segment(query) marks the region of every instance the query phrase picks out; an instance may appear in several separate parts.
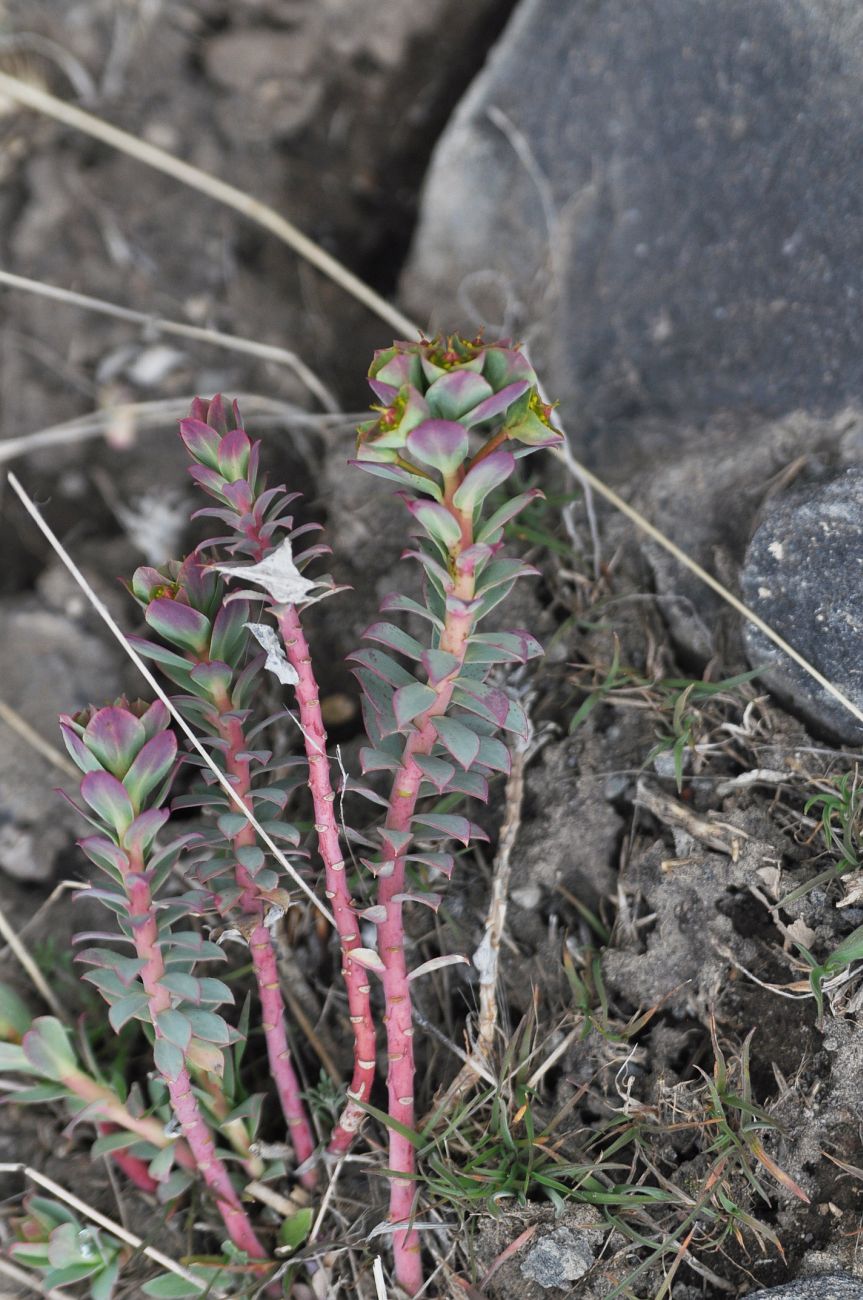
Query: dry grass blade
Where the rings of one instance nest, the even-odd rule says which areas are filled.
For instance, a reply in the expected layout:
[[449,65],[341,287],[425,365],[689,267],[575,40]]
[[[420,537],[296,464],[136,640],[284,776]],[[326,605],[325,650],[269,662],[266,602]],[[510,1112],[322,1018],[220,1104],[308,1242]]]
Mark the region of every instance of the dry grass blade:
[[197,340],[232,351],[285,365],[291,369],[330,414],[338,412],[338,403],[323,383],[295,353],[287,349],[214,330],[150,315],[103,300],[8,272],[0,269],[0,285],[19,290],[128,322],[144,326],[150,332],[177,336]]
[[60,771],[67,775],[78,777],[78,771],[66,756],[42,737],[5,701],[0,698],[0,720],[4,723],[20,737],[34,750]]
[[[25,435],[0,441],[0,464],[52,447],[70,445],[107,435],[112,424],[118,421],[130,422],[134,432],[160,427],[167,420],[180,418],[187,414],[194,395],[131,403],[98,411]],[[240,393],[235,395],[245,415],[254,417],[258,426],[287,423],[302,430],[317,430],[342,425],[349,427],[358,421],[349,415],[312,414],[290,402],[248,393]]]
[[382,1261],[380,1256],[375,1256],[373,1263],[373,1273],[376,1290],[376,1300],[387,1300],[387,1293]]
[[473,960],[479,972],[479,1004],[478,1037],[458,1074],[449,1087],[444,1097],[424,1120],[424,1126],[432,1117],[448,1114],[480,1077],[488,1077],[487,1068],[491,1059],[498,1016],[497,991],[499,952],[506,920],[512,853],[520,826],[524,796],[524,771],[533,734],[531,727],[528,735],[513,751],[504,802],[506,811],[493,868],[492,885],[483,938]]
[[0,907],[0,935],[16,958],[43,1000],[60,1020],[66,1021],[68,1016],[30,953],[8,921],[4,911]]
[[91,604],[155,693],[168,709],[180,729],[198,755],[202,757],[233,804],[246,819],[277,861],[302,891],[317,910],[334,926],[334,920],[330,911],[320,901],[284,855],[214,762],[191,728],[181,716],[144,661],[130,645],[120,628],[45,520],[15,475],[9,472],[8,481],[31,517]]
[[38,87],[0,71],[0,94],[80,131],[218,201],[268,230],[401,334],[409,337],[418,332],[410,320],[275,210],[222,180],[213,176],[173,155],[66,102]]
[[155,1263],[200,1288],[200,1279],[195,1277],[190,1271],[157,1249],[148,1245],[141,1239],[118,1223],[104,1215],[42,1173],[22,1163],[1,1163],[0,1173],[19,1173],[32,1182],[50,1192],[60,1200],[135,1249],[142,1252]]
[[[34,1274],[30,1273],[5,1260],[0,1259],[0,1275],[8,1277],[29,1292],[45,1297],[49,1300],[69,1300],[68,1292],[58,1290],[54,1288],[46,1289]],[[0,1300],[13,1300],[13,1296],[23,1294],[22,1292],[0,1292]]]

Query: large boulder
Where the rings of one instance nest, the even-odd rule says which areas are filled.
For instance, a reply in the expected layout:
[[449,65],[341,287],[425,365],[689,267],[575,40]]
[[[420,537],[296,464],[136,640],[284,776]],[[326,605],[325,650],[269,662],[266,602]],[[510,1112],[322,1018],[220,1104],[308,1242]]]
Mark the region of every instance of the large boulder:
[[860,182],[852,160],[863,154],[863,27],[858,0],[663,0],[662,5],[637,5],[628,0],[523,0],[437,147],[427,181],[418,228],[402,287],[404,301],[419,319],[444,328],[488,326],[531,339],[567,426],[597,465],[632,468],[635,442],[643,443],[642,458],[676,447],[716,412],[777,417],[795,409],[830,416],[863,387],[863,261],[859,258]]

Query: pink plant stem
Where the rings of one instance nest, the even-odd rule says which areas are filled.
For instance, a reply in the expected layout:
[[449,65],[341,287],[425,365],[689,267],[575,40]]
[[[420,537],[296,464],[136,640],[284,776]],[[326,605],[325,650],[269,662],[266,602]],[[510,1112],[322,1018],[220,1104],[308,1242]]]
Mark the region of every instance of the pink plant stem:
[[133,1116],[110,1089],[82,1071],[77,1071],[62,1077],[61,1082],[73,1094],[88,1105],[89,1113],[97,1118],[100,1130],[113,1131],[120,1129],[135,1133],[142,1139],[159,1148],[174,1144],[175,1162],[194,1172],[196,1166],[194,1160],[185,1143],[166,1136],[163,1124],[153,1116]]
[[[285,1010],[280,987],[278,967],[272,937],[264,922],[264,904],[247,869],[238,860],[235,865],[236,881],[244,889],[238,904],[246,915],[255,918],[248,940],[262,1011],[262,1018],[269,1063],[297,1159],[300,1165],[311,1157],[316,1147],[315,1137],[304,1104],[287,1037]],[[221,717],[220,730],[228,745],[226,764],[228,773],[235,778],[234,788],[245,802],[249,802],[251,781],[249,761],[240,757],[247,745],[241,722],[236,717]],[[235,850],[255,844],[255,829],[247,823],[231,841]],[[299,1180],[310,1190],[318,1184],[317,1171],[308,1169]]]
[[[356,1103],[369,1101],[376,1070],[376,1034],[372,1015],[368,972],[351,958],[351,952],[362,945],[358,921],[347,882],[345,864],[341,851],[327,749],[327,734],[324,726],[310,652],[296,606],[281,606],[275,610],[287,658],[298,677],[296,692],[309,771],[309,787],[313,802],[318,848],[325,872],[325,895],[331,903],[341,949],[342,973],[347,989],[349,1017],[354,1039],[354,1068],[347,1101],[331,1136],[328,1152],[336,1156],[346,1153],[365,1119],[365,1111]],[[245,534],[256,546],[254,558],[257,563],[267,554],[272,545],[250,526]]]
[[[379,877],[378,901],[386,908],[386,918],[378,929],[379,952],[385,967],[382,979],[386,1005],[385,1016],[388,1051],[388,1101],[390,1117],[411,1129],[415,1123],[414,1087],[415,1069],[411,993],[406,960],[402,902],[399,897],[405,890],[407,844],[395,858],[390,873]],[[430,708],[414,720],[415,729],[406,739],[402,760],[392,783],[386,828],[409,833],[423,775],[413,756],[430,754],[437,738],[432,719],[446,713],[466,652],[473,621],[471,614],[447,612],[439,647],[459,660],[457,669],[433,688],[438,696]],[[412,1217],[414,1198],[415,1151],[410,1141],[395,1129],[389,1129],[389,1166],[397,1175],[390,1182],[390,1222],[406,1222]],[[408,1295],[416,1295],[423,1283],[419,1235],[413,1228],[393,1232],[393,1248],[396,1279]],[[450,507],[461,527],[461,540],[451,553],[453,566],[459,554],[472,540],[472,520]],[[475,594],[473,570],[458,575],[452,594],[466,602]]]
[[[234,1245],[254,1258],[265,1258],[266,1252],[257,1238],[224,1165],[217,1155],[214,1141],[194,1094],[188,1068],[184,1065],[175,1078],[165,1080],[174,1114],[179,1122],[198,1170],[215,1198],[230,1238]],[[148,876],[142,862],[133,857],[130,870],[125,874],[124,883],[129,903],[130,916],[137,955],[145,963],[140,975],[149,1003],[149,1009],[157,1041],[161,1036],[156,1017],[171,1007],[170,993],[161,982],[165,972],[162,954],[158,944],[158,929]]]
[[[145,1161],[125,1150],[118,1150],[110,1153],[110,1157],[131,1183],[141,1191],[151,1193],[156,1191],[158,1187],[157,1181],[149,1174],[147,1165]],[[101,1136],[109,1135],[117,1131],[117,1126],[105,1122],[101,1122],[96,1125]]]
[[309,648],[295,606],[284,606],[278,613],[279,626],[287,657],[298,676],[296,693],[309,770],[309,787],[312,796],[319,853],[325,867],[325,894],[331,903],[341,947],[342,972],[347,988],[349,1016],[354,1038],[354,1069],[348,1099],[332,1135],[328,1151],[339,1156],[348,1150],[365,1117],[365,1111],[356,1103],[369,1101],[376,1065],[376,1036],[371,1008],[368,972],[351,958],[352,950],[362,946],[359,924],[347,882],[345,864],[341,852],[327,749],[327,740]]

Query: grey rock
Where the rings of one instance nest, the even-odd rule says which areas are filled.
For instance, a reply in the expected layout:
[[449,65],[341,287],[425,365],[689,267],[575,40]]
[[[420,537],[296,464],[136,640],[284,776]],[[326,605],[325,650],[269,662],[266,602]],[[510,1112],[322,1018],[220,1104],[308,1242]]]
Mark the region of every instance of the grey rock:
[[749,1293],[744,1300],[861,1300],[863,1296],[863,1281],[848,1274],[833,1273],[825,1275],[802,1277],[788,1284],[771,1288],[762,1289]]
[[863,20],[857,0],[665,0],[662,5],[633,5],[627,0],[524,0],[437,146],[425,188],[420,219],[402,289],[407,307],[434,326],[499,329],[529,337],[553,395],[562,399],[562,420],[595,462],[619,466],[622,446],[630,463],[638,451],[630,432],[635,421],[656,423],[650,435],[659,445],[680,446],[682,421],[691,433],[717,411],[777,416],[796,409],[836,412],[863,385],[863,267],[858,254],[859,178],[846,162],[863,148],[859,102],[863,86]]
[[[3,636],[0,642],[0,676],[3,697],[36,734],[62,751],[57,725],[58,712],[74,712],[92,702],[101,703],[119,694],[120,684],[115,657],[105,644],[63,615],[11,600],[0,603]],[[81,823],[54,790],[59,783],[72,789],[76,783],[5,724],[0,722],[0,869],[15,879],[33,882],[51,879],[57,857],[81,832]]]
[[[681,441],[693,443],[692,449],[664,459],[652,472],[640,478],[634,500],[639,509],[685,552],[733,590],[765,496],[790,469],[797,476],[804,460],[808,476],[825,475],[822,455],[832,455],[847,431],[855,429],[860,419],[850,408],[831,420],[820,420],[798,413],[776,422],[750,421],[744,429],[731,429],[721,420],[708,426],[700,440],[694,430],[684,429]],[[728,645],[740,622],[724,601],[669,553],[649,539],[641,539],[641,548],[651,568],[660,608],[676,643],[690,656],[704,663],[717,654],[736,663],[740,656],[740,645]]]
[[223,127],[235,141],[255,142],[268,139],[273,135],[284,138],[291,136],[309,121],[319,107],[324,88],[321,76],[314,68],[320,41],[317,25],[310,10],[308,22],[299,24],[295,30],[281,32],[265,27],[227,31],[213,36],[205,44],[204,61],[208,76],[228,95],[215,105]]
[[[858,706],[863,709],[863,608],[859,599],[863,575],[863,469],[854,469],[810,491],[785,496],[770,509],[750,543],[741,575],[742,598],[769,624]],[[754,627],[747,626],[744,635],[750,664],[764,667],[761,677],[767,686],[815,727],[855,744],[863,738],[863,726],[834,698]]]
[[529,1252],[520,1267],[522,1275],[547,1289],[566,1286],[584,1276],[594,1264],[594,1248],[587,1233],[575,1232],[567,1227],[560,1227],[544,1236]]

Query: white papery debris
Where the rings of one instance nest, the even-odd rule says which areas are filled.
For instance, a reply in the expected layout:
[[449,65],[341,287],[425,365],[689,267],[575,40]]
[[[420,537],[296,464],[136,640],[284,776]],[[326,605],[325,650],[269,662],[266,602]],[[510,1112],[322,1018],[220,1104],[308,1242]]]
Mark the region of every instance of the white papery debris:
[[[290,605],[307,604],[320,599],[331,592],[329,584],[305,578],[294,564],[290,539],[285,538],[278,548],[255,565],[213,565],[214,569],[232,578],[241,578],[264,589],[276,605]],[[325,588],[317,596],[310,596],[314,588]]]
[[282,684],[295,685],[299,680],[297,672],[288,661],[285,655],[276,632],[269,625],[247,622],[244,626],[249,630],[266,653],[265,668],[274,674]]

